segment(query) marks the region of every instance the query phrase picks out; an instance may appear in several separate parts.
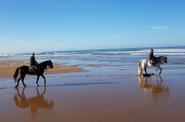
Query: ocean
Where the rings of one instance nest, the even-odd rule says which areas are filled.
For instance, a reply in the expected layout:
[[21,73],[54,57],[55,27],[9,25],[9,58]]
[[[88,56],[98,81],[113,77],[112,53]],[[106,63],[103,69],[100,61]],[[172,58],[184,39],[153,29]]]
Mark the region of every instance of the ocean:
[[[38,59],[39,60],[48,59],[52,59],[56,61],[61,61],[56,59],[61,59],[65,60],[71,59],[78,60],[94,60],[105,61],[105,60],[109,61],[113,61],[117,60],[118,61],[122,61],[121,57],[143,57],[147,58],[149,54],[151,48],[123,48],[119,49],[103,49],[89,50],[85,50],[67,51],[56,51],[40,52],[36,52],[36,56]],[[185,56],[185,47],[181,46],[183,47],[164,47],[152,48],[154,49],[154,53],[157,57],[159,55],[172,56],[181,56],[181,57]],[[0,60],[26,60],[30,57],[32,52],[29,52],[25,53],[0,53]]]
[[[88,50],[67,51],[56,51],[40,52],[36,52],[36,59],[39,63],[45,60],[51,60],[55,63],[57,63],[63,65],[76,65],[81,67],[85,69],[87,69],[92,68],[89,70],[94,70],[94,68],[96,68],[91,66],[102,67],[108,67],[112,66],[112,68],[118,68],[122,67],[127,68],[136,69],[138,61],[142,59],[146,59],[149,57],[149,53],[151,48],[124,48],[120,49],[108,49]],[[154,50],[154,54],[157,56],[163,55],[168,57],[168,62],[167,66],[172,68],[174,64],[180,67],[184,67],[185,63],[185,47],[159,47],[157,48],[153,48]],[[0,53],[0,61],[15,60],[25,60],[29,61],[32,52],[27,53]]]
[[[53,51],[41,52],[37,52],[37,55],[44,56],[66,56],[64,57],[71,56],[77,56],[84,55],[82,56],[89,55],[147,55],[150,51],[151,48],[121,48],[117,49],[101,49],[87,50],[83,50],[65,51]],[[183,47],[159,47],[153,48],[155,52],[155,54],[160,55],[180,55],[184,56],[185,54],[185,46],[181,46]],[[0,58],[4,58],[16,56],[16,55],[21,56],[30,56],[32,52],[22,53],[1,53],[0,51]]]
[[[89,74],[100,75],[106,74],[109,75],[120,75],[123,73],[119,71],[127,71],[126,75],[137,75],[137,68],[138,62],[142,59],[148,59],[149,57],[149,53],[151,48],[123,48],[119,49],[105,49],[87,50],[65,51],[54,51],[40,52],[36,52],[36,56],[35,56],[38,63],[40,63],[46,60],[51,60],[54,64],[58,64],[64,66],[77,66],[83,69],[89,73]],[[157,47],[152,49],[154,49],[154,55],[156,56],[160,56],[162,55],[167,56],[168,60],[167,64],[160,66],[164,69],[184,69],[185,67],[185,47]],[[29,63],[32,52],[29,52],[25,53],[0,53],[0,61],[28,61]],[[148,70],[150,71],[150,67]],[[84,75],[87,73],[83,73]],[[25,64],[26,65],[30,63]]]

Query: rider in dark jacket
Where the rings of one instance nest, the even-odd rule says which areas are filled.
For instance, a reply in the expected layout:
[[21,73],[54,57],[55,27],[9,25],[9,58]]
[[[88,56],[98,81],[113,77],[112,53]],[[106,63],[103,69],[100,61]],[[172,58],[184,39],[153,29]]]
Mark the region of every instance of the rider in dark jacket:
[[152,48],[150,52],[149,58],[153,65],[156,65],[156,57],[154,55],[154,50]]
[[35,58],[35,53],[33,52],[31,57],[30,60],[31,71],[33,71],[37,70],[38,66],[37,68],[38,64]]

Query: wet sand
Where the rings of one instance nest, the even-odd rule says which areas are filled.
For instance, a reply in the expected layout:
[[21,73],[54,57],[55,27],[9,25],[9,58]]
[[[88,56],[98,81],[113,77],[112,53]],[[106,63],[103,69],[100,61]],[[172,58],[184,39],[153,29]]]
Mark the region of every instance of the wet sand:
[[[171,69],[170,66],[165,67],[161,76],[154,76],[147,78],[137,76],[137,70],[133,67],[128,70],[128,67],[123,67],[107,66],[105,67],[100,67],[96,69],[92,68],[89,72],[80,72],[60,74],[52,74],[47,76],[47,87],[42,86],[37,88],[35,84],[35,79],[32,77],[27,77],[25,81],[28,87],[24,88],[21,86],[17,89],[13,88],[14,84],[12,80],[7,78],[1,78],[0,82],[1,86],[0,91],[0,112],[1,114],[0,121],[5,122],[49,122],[53,121],[58,122],[127,122],[185,122],[184,112],[185,114],[185,96],[184,94],[185,90],[184,73],[185,69],[181,68]],[[44,84],[41,79],[38,84]]]
[[[0,77],[13,77],[14,71],[15,73],[16,68],[24,65],[28,65],[29,67],[29,62],[23,61],[0,61],[1,66],[0,67]],[[79,72],[83,71],[83,69],[79,67],[74,65],[68,66],[64,66],[57,64],[54,63],[54,68],[52,69],[48,69],[46,73],[47,74],[53,74],[66,73]]]

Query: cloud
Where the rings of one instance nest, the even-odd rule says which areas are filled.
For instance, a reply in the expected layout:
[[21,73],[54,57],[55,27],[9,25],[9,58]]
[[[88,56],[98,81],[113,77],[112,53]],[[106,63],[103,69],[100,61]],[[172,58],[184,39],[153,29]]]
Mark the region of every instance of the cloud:
[[169,27],[165,26],[152,26],[152,29],[157,30],[167,29]]

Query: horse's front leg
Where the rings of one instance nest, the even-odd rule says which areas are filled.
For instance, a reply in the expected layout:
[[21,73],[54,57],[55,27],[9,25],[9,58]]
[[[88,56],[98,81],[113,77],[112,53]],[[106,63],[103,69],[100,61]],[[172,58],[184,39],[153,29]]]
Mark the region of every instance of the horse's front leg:
[[44,75],[43,74],[41,75],[44,80],[44,86],[46,86],[46,79]]
[[147,68],[145,67],[144,66],[144,70],[147,75],[148,73],[147,72]]
[[158,68],[160,69],[159,76],[162,72],[162,68],[160,66]]
[[159,70],[158,66],[155,70],[155,73],[157,76],[158,72],[158,68]]
[[37,82],[36,80],[37,88],[39,86],[38,82],[40,77],[40,75],[37,76]]
[[163,81],[162,77],[159,75],[159,83],[162,83]]

